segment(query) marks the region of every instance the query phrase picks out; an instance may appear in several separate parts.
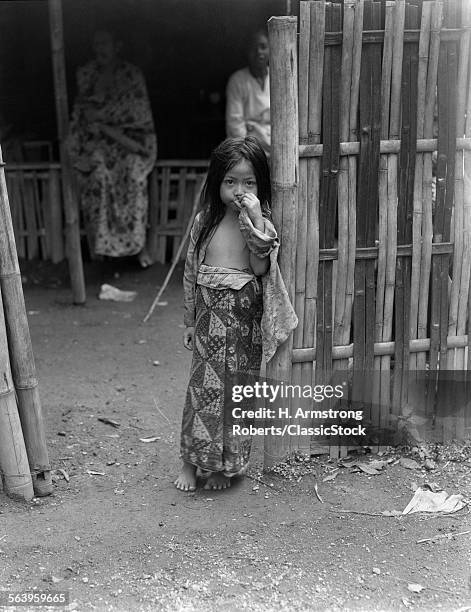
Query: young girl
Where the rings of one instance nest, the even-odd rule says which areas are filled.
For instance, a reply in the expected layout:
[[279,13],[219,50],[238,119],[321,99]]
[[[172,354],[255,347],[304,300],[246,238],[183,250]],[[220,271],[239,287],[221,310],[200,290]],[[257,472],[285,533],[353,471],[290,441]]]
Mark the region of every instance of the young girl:
[[203,473],[209,473],[204,489],[223,489],[229,487],[231,476],[243,474],[247,467],[251,444],[250,436],[234,435],[233,424],[247,424],[232,416],[232,409],[237,406],[244,410],[255,407],[251,399],[234,405],[232,401],[232,387],[236,384],[249,384],[260,372],[263,336],[261,326],[263,302],[261,277],[278,264],[271,255],[276,254],[278,241],[275,229],[269,218],[270,184],[268,161],[263,150],[254,137],[227,139],[213,151],[202,197],[202,210],[196,217],[191,233],[184,274],[185,326],[183,345],[194,353],[183,415],[181,442],[182,471],[174,484],[182,491],[195,491],[197,467]]

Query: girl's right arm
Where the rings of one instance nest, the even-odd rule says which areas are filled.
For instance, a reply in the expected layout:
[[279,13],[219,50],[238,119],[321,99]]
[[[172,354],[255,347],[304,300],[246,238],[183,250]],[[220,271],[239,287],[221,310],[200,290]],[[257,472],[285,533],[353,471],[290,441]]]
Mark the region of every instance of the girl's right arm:
[[195,247],[200,229],[200,221],[201,213],[197,213],[190,234],[189,244],[186,257],[183,279],[184,295],[184,323],[187,328],[194,327],[195,319],[195,299],[196,287],[197,265],[197,256],[195,252]]

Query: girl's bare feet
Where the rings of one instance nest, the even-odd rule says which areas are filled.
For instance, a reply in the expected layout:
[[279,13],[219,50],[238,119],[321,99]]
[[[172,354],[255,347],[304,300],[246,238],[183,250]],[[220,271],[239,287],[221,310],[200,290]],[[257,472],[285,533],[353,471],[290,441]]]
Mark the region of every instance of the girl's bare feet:
[[230,487],[231,483],[230,478],[226,476],[220,472],[216,472],[211,474],[207,480],[206,485],[205,483],[204,489],[209,490],[222,490]]
[[184,491],[196,491],[196,466],[189,463],[183,462],[182,470],[180,474],[174,483],[177,489]]

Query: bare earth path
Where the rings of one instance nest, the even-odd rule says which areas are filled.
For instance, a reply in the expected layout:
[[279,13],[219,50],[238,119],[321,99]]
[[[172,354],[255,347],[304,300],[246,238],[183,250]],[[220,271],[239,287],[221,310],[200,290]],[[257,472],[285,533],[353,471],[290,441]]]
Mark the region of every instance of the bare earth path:
[[[315,494],[313,474],[291,480],[268,474],[257,485],[262,459],[260,439],[256,444],[251,476],[225,492],[197,491],[194,495],[177,492],[172,484],[179,466],[178,445],[181,414],[191,356],[181,345],[182,323],[181,269],[163,298],[169,304],[158,308],[148,325],[139,324],[167,270],[157,266],[142,273],[128,264],[117,279],[102,276],[96,268],[88,270],[89,300],[85,307],[70,306],[70,292],[55,269],[47,270],[47,281],[34,284],[35,271],[26,271],[25,293],[45,415],[50,455],[56,477],[54,496],[25,504],[13,502],[0,492],[0,588],[14,590],[67,590],[74,610],[338,610],[471,610],[471,533],[417,544],[417,540],[471,530],[471,522],[466,510],[450,516],[414,515],[399,518],[373,515],[386,510],[402,510],[412,496],[412,482],[435,481],[449,492],[471,497],[471,460],[439,462],[436,471],[408,470],[395,462],[378,477],[342,469],[335,481],[323,482],[330,464],[315,462],[322,504]],[[100,281],[139,292],[135,301],[129,304],[97,300]],[[408,589],[410,582],[425,587],[419,594]],[[118,427],[98,421],[98,416],[114,420]],[[158,437],[155,442],[140,442],[147,437]]]

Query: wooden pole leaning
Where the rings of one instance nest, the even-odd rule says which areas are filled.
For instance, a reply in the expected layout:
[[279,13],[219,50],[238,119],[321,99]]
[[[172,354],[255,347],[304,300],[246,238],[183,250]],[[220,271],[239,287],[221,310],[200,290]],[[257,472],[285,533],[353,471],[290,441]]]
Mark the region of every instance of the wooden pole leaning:
[[49,13],[54,83],[60,158],[62,173],[62,188],[66,233],[66,249],[74,304],[83,304],[86,300],[86,294],[81,251],[78,203],[73,187],[72,169],[65,142],[68,131],[68,107],[66,81],[62,15],[62,0],[49,0]]
[[[296,213],[298,182],[298,110],[297,47],[297,19],[293,17],[272,17],[268,23],[270,50],[270,86],[272,131],[271,138],[272,204],[274,222],[280,233],[281,245],[279,256],[280,269],[292,303],[294,303],[295,279],[296,225]],[[291,377],[291,358],[293,339],[293,334],[282,344],[267,365],[267,378],[277,382],[284,380],[289,381]],[[285,436],[265,436],[264,459],[264,468],[270,467],[282,459],[289,447],[289,441]],[[270,420],[269,425],[279,426],[276,420]]]
[[51,472],[42,417],[42,413],[34,360],[25,306],[12,222],[10,211],[1,151],[0,151],[0,287],[3,298],[3,305],[8,341],[7,355],[10,354],[11,369],[17,396],[18,408],[31,471],[36,495],[45,496],[52,492]]

